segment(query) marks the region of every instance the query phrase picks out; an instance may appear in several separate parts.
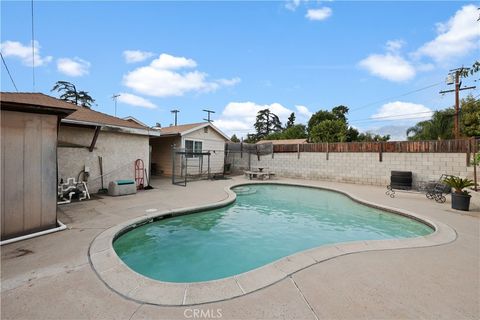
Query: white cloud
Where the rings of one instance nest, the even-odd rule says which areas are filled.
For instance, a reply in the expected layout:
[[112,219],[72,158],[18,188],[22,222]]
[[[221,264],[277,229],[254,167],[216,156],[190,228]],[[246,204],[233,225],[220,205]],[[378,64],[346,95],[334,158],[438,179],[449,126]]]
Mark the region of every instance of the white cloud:
[[406,132],[409,127],[411,127],[411,123],[410,125],[390,125],[386,126],[376,127],[369,128],[365,130],[360,130],[363,132],[369,132],[373,134],[386,135],[390,135],[390,141],[402,141],[407,140],[407,137]]
[[150,109],[154,109],[158,107],[155,105],[150,101],[146,99],[136,95],[128,93],[120,93],[120,95],[118,98],[118,102],[128,104],[134,106],[146,108]]
[[437,23],[437,35],[435,39],[426,43],[415,52],[416,57],[427,56],[438,62],[440,62],[454,58],[463,56],[474,50],[478,50],[480,47],[479,43],[480,39],[480,28],[478,24],[478,12],[477,5],[466,5],[456,12],[454,16],[449,19],[446,23]]
[[146,95],[159,97],[176,96],[181,96],[189,92],[207,92],[214,91],[223,86],[231,86],[240,82],[240,78],[226,79],[222,79],[214,81],[209,81],[206,73],[195,70],[189,71],[177,70],[180,69],[191,69],[197,66],[194,60],[183,57],[177,57],[166,54],[161,54],[158,58],[152,61],[148,66],[140,67],[124,75],[123,80],[124,85],[138,92]]
[[[237,135],[244,136],[248,133],[252,133],[255,131],[253,127],[258,111],[265,109],[268,109],[272,112],[277,115],[282,123],[285,123],[290,115],[294,111],[285,107],[279,103],[275,103],[262,105],[254,102],[232,102],[227,104],[218,120],[215,120],[215,125],[229,135],[236,133]],[[304,114],[310,112],[306,106],[296,106],[297,110],[300,114],[299,121],[304,120]]]
[[359,62],[359,66],[365,69],[369,72],[374,75],[391,81],[400,82],[412,79],[416,75],[416,71],[413,65],[408,61],[398,54],[394,53],[388,53],[384,54],[373,54]]
[[388,42],[387,40],[386,47],[387,51],[392,52],[397,52],[405,45],[405,41],[401,40],[389,40]]
[[299,114],[309,119],[311,117],[313,113],[305,106],[299,105],[295,105],[296,109]]
[[194,60],[183,57],[177,57],[167,54],[161,54],[158,58],[152,61],[151,66],[158,69],[172,70],[184,68],[193,68],[197,66],[197,64]]
[[421,104],[412,103],[399,101],[393,101],[395,102],[390,102],[381,106],[379,110],[375,114],[371,116],[372,119],[383,120],[407,120],[415,122],[419,122],[419,118],[426,119],[430,118],[433,114],[433,111],[427,107]]
[[145,51],[135,50],[125,50],[123,53],[124,58],[127,63],[134,63],[143,61],[153,56],[154,54],[155,53]]
[[433,70],[436,66],[429,62],[423,62],[419,59],[426,57],[433,59],[437,63],[447,62],[454,58],[460,57],[480,49],[480,28],[478,25],[478,10],[476,5],[465,5],[459,10],[445,23],[437,23],[437,36],[432,40],[424,44],[415,51],[408,54],[409,59],[404,58],[399,52],[406,43],[402,40],[391,40],[386,43],[386,48],[387,52],[384,54],[373,54],[362,60],[359,65],[374,75],[392,81],[406,81],[411,79],[415,76],[417,72],[423,72]]
[[0,44],[0,49],[4,57],[12,57],[20,59],[23,64],[27,66],[32,66],[33,62],[36,67],[44,65],[50,62],[53,58],[50,56],[42,57],[40,54],[40,46],[37,40],[32,43],[34,44],[33,57],[32,56],[32,49],[31,44],[22,45],[22,43],[14,41],[5,41]]
[[236,78],[228,79],[220,79],[216,80],[217,83],[223,86],[233,86],[241,82],[241,79],[238,77],[234,77]]
[[289,10],[294,11],[297,9],[301,2],[301,0],[287,0],[285,4],[285,8]]
[[323,8],[313,9],[309,9],[306,14],[305,17],[310,20],[320,21],[324,20],[328,18],[332,15],[332,9],[328,7],[321,7]]
[[77,77],[89,74],[90,62],[84,60],[77,57],[73,58],[74,59],[68,58],[61,58],[57,60],[57,70],[62,73],[68,76]]

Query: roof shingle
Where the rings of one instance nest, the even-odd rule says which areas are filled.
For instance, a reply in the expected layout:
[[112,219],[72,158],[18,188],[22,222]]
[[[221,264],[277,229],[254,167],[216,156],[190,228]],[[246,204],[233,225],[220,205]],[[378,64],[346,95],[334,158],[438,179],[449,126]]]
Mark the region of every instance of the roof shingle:
[[21,110],[23,105],[25,106],[39,106],[49,108],[75,110],[74,112],[65,118],[65,119],[78,121],[89,122],[97,124],[118,126],[131,128],[146,129],[149,128],[134,122],[125,120],[100,112],[83,107],[80,107],[73,104],[41,93],[22,93],[2,92],[0,95],[0,101],[3,103],[12,103]]
[[171,135],[182,134],[182,133],[190,130],[205,124],[206,123],[202,122],[200,123],[196,123],[173,126],[165,127],[160,128],[161,135]]

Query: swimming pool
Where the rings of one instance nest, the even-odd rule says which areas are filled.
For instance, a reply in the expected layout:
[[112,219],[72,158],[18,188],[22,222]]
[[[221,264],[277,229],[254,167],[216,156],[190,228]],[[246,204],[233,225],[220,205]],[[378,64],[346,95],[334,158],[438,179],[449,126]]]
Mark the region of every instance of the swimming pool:
[[328,244],[359,240],[372,240],[404,238],[422,236],[432,233],[433,229],[425,224],[406,217],[362,205],[339,193],[335,192],[305,187],[281,185],[260,184],[232,188],[238,194],[235,202],[222,208],[159,220],[133,229],[121,235],[114,241],[113,246],[117,254],[130,268],[147,277],[158,280],[170,282],[197,282],[225,278],[251,270],[300,251]]

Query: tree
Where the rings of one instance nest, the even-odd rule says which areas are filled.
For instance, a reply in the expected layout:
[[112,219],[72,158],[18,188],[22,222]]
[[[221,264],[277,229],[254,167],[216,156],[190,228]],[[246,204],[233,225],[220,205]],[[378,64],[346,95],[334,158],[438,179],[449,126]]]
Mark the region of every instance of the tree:
[[306,129],[305,125],[301,124],[297,124],[285,129],[281,132],[277,132],[270,134],[262,139],[264,140],[268,140],[299,139],[303,139],[307,137]]
[[431,119],[430,120],[422,121],[418,123],[414,126],[407,129],[407,136],[408,140],[436,140],[453,139],[453,118],[456,111],[452,108],[448,108],[444,110],[435,111]]
[[255,143],[260,139],[258,139],[256,134],[247,134],[246,140],[245,138],[244,141],[246,143]]
[[51,90],[51,92],[56,91],[61,93],[60,99],[83,107],[90,108],[95,101],[86,91],[78,91],[75,85],[69,82],[65,81],[57,81]]
[[311,130],[310,134],[310,138],[312,142],[342,142],[346,141],[347,133],[348,128],[346,122],[341,120],[337,119],[335,120],[325,120],[314,126]]
[[295,120],[295,113],[292,112],[287,121],[286,125],[286,129],[290,128],[290,127],[294,126]]
[[359,134],[360,134],[358,130],[352,127],[349,127],[346,134],[346,142],[351,142],[358,141]]
[[290,127],[286,129],[282,132],[282,139],[302,139],[307,138],[306,127],[306,126],[302,124],[298,124]]
[[460,120],[460,128],[463,135],[469,137],[476,136],[480,136],[480,100],[470,95],[461,101]]
[[344,120],[342,121],[347,122],[346,114],[347,115],[349,111],[349,108],[345,106],[341,105],[338,106],[333,108],[331,112],[335,117],[335,118],[339,120]]
[[320,110],[318,111],[312,115],[308,122],[308,125],[307,130],[310,137],[311,133],[312,128],[319,124],[323,121],[328,120],[335,120],[335,115],[333,115],[333,113],[326,110]]
[[240,142],[240,141],[236,135],[234,134],[233,134],[230,139],[232,142],[236,143]]
[[257,141],[262,139],[270,134],[270,133],[279,132],[282,130],[282,126],[278,116],[273,113],[268,109],[263,109],[265,110],[260,110],[257,114],[256,121],[254,125],[256,132],[256,137]]
[[366,132],[364,133],[360,133],[357,139],[357,141],[366,142],[372,142],[389,141],[390,139],[390,135],[386,135],[382,136],[378,134],[374,134],[370,132]]
[[480,61],[476,60],[472,65],[470,68],[461,68],[460,73],[461,77],[467,77],[470,75],[472,75],[477,72],[480,71]]

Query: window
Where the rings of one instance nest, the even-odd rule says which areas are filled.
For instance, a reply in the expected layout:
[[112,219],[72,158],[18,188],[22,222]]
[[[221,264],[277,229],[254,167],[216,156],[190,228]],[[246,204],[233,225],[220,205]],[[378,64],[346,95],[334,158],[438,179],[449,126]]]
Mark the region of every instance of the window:
[[188,158],[199,157],[191,153],[201,153],[202,151],[202,141],[185,140],[185,150],[187,153],[186,155]]

